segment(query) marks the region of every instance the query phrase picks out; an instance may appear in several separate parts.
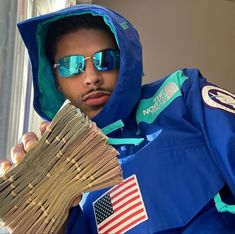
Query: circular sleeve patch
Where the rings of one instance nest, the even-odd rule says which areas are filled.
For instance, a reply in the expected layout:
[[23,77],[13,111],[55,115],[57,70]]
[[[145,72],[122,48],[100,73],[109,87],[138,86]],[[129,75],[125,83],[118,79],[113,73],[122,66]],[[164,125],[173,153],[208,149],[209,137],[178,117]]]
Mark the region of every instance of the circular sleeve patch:
[[235,114],[235,95],[223,89],[219,88],[215,86],[207,85],[208,86],[204,86],[202,90],[202,97],[204,102],[209,106],[215,108],[221,109],[231,113]]

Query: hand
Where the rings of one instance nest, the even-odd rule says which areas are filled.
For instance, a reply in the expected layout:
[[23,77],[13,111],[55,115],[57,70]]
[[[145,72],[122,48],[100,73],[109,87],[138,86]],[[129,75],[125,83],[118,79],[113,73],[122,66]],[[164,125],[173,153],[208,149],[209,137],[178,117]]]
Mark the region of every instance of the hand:
[[[11,156],[12,162],[8,160],[2,160],[0,163],[1,174],[4,174],[7,170],[11,168],[12,164],[17,164],[21,162],[25,156],[26,152],[27,152],[35,146],[38,141],[38,139],[37,135],[33,132],[27,132],[29,133],[25,133],[22,137],[22,143],[16,144],[11,150]],[[40,131],[42,135],[45,132],[46,128],[49,124],[49,122],[43,121],[40,126]]]
[[[7,170],[11,168],[12,164],[17,164],[21,162],[25,156],[27,152],[33,148],[39,140],[37,136],[34,132],[27,132],[29,133],[25,133],[22,137],[22,143],[15,145],[11,150],[11,156],[12,162],[8,160],[4,160],[0,161],[0,175],[5,173]],[[43,121],[39,127],[41,135],[46,131],[47,127],[47,126],[51,123],[47,121]],[[71,207],[77,206],[81,200],[82,199],[82,195],[81,195],[76,198],[73,201],[71,205]]]
[[[33,132],[27,132],[29,133],[25,133],[22,137],[22,143],[15,145],[11,150],[11,158],[13,163],[16,164],[20,163],[23,158],[24,158],[26,153],[28,152],[35,146],[39,139],[38,139],[37,135]],[[47,127],[47,126],[51,123],[47,121],[43,121],[39,127],[41,135],[45,132]]]

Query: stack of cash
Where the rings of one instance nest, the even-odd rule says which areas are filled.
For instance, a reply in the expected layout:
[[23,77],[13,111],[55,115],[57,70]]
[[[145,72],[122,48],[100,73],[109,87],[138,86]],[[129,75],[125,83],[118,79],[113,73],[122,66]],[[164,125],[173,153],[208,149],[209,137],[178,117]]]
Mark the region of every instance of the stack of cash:
[[11,169],[0,177],[0,221],[13,233],[56,233],[67,218],[69,209],[74,198],[84,192],[88,192],[112,186],[122,181],[122,175],[117,156],[118,152],[111,146],[107,144],[107,138],[95,124],[78,109],[68,103],[59,111],[35,147],[28,152],[23,160],[15,167]]

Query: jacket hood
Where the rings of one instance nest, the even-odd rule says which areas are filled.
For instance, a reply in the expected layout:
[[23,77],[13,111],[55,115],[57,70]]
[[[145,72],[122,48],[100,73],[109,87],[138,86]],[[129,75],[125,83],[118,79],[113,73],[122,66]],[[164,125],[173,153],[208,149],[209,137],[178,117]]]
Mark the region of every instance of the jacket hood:
[[95,16],[101,16],[114,35],[120,51],[120,66],[119,75],[115,90],[113,92],[109,100],[99,114],[93,118],[99,127],[103,127],[120,119],[124,121],[130,114],[139,99],[141,91],[142,65],[142,50],[137,31],[133,27],[125,18],[109,9],[93,4],[80,4],[75,6],[66,8],[52,13],[32,18],[17,24],[18,28],[28,51],[32,66],[33,81],[34,89],[34,108],[39,115],[44,119],[51,120],[59,109],[65,100],[64,96],[59,92],[57,90],[50,64],[45,54],[44,47],[45,38],[48,26],[52,22],[62,18],[74,15],[87,14],[91,14]]

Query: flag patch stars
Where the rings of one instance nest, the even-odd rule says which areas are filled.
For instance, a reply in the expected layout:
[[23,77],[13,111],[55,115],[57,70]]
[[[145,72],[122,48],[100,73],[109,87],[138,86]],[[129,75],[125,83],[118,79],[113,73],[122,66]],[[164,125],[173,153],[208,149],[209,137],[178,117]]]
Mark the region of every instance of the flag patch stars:
[[141,194],[137,180],[135,175],[132,175],[124,180],[122,183],[114,187],[108,191],[96,200],[93,204],[93,208],[95,216],[97,228],[98,233],[124,233],[132,228],[148,219],[147,215]]
[[208,86],[204,86],[202,90],[202,96],[204,103],[213,108],[217,108],[231,113],[235,114],[235,95],[223,89],[219,88],[215,86],[207,85]]
[[96,216],[97,224],[99,224],[103,222],[103,221],[114,213],[112,206],[110,194],[108,193],[102,197],[94,204],[94,208],[96,212]]

